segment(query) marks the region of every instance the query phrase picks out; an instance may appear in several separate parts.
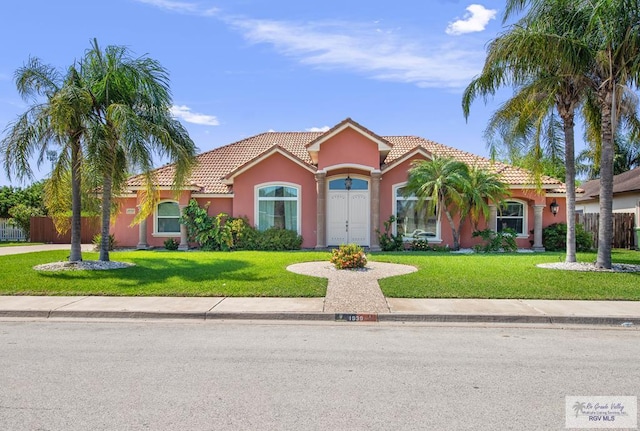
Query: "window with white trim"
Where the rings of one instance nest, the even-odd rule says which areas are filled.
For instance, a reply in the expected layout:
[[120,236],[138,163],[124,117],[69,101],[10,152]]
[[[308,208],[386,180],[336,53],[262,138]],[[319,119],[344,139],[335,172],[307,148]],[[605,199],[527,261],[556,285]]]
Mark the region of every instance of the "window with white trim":
[[160,234],[180,234],[180,225],[179,221],[180,215],[180,209],[177,202],[169,201],[161,202],[157,205],[156,216],[156,232]]
[[396,218],[396,233],[402,235],[406,240],[417,239],[423,239],[427,240],[431,238],[435,239],[439,238],[439,228],[435,210],[431,215],[427,215],[427,209],[428,205],[426,203],[419,208],[418,199],[415,195],[404,196],[404,187],[397,187],[395,190],[395,201],[394,214]]
[[507,228],[513,229],[519,236],[527,235],[526,204],[518,201],[506,201],[504,205],[498,209],[496,226],[499,233],[504,229]]
[[262,231],[273,227],[278,228],[291,230],[299,232],[299,188],[285,185],[269,185],[257,189],[257,228]]

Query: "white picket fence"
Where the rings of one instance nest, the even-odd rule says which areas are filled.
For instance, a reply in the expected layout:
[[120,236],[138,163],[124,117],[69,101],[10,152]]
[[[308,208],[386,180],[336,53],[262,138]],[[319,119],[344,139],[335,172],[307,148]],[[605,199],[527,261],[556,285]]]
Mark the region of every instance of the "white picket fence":
[[9,223],[7,219],[0,219],[0,241],[26,241],[27,239],[24,233],[20,228],[13,225]]

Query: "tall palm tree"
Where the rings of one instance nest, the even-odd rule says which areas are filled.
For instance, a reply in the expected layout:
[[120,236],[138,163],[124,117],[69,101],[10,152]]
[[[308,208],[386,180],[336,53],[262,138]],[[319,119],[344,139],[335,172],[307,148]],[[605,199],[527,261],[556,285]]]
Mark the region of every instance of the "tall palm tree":
[[[408,174],[408,180],[404,192],[408,194],[414,194],[418,199],[418,206],[427,205],[427,213],[431,214],[436,213],[439,223],[441,219],[441,213],[444,212],[450,226],[453,238],[453,249],[457,250],[460,246],[460,231],[466,214],[464,193],[467,189],[469,173],[468,166],[464,163],[451,158],[437,156],[430,160],[413,162]],[[459,212],[460,217],[456,227],[452,212]]]
[[[640,32],[638,26],[640,19],[640,0],[585,0],[575,2],[579,9],[588,12],[589,20],[585,36],[575,41],[572,48],[576,52],[583,52],[589,63],[585,70],[582,63],[565,62],[566,71],[574,71],[582,70],[589,80],[592,89],[597,96],[597,104],[600,111],[601,148],[600,155],[600,217],[596,266],[603,268],[611,268],[611,252],[613,232],[612,214],[613,190],[614,137],[617,130],[620,104],[626,85],[637,86],[640,76],[640,57],[638,53],[640,46]],[[548,4],[550,0],[508,0],[505,18],[529,6],[527,15],[534,17]]]
[[[541,145],[541,139],[545,134],[543,125],[552,125],[555,110],[561,118],[564,137],[564,156],[567,203],[566,207],[567,221],[566,262],[576,262],[575,227],[575,139],[574,135],[575,111],[588,95],[589,84],[583,74],[588,60],[582,50],[575,50],[575,40],[584,37],[588,21],[583,10],[576,8],[576,0],[553,0],[543,2],[535,14],[527,15],[508,31],[491,42],[482,73],[472,81],[465,90],[462,103],[464,114],[468,117],[471,103],[479,96],[493,95],[501,86],[510,85],[516,86],[516,94],[492,118],[489,129],[503,127],[507,123],[511,129],[512,138],[532,138],[529,155],[538,182],[540,177],[544,152]],[[553,129],[545,136],[553,138]]]
[[109,46],[102,50],[95,39],[82,60],[82,75],[92,95],[92,111],[94,121],[88,134],[88,157],[102,176],[102,240],[100,248],[100,261],[109,261],[109,235],[112,195],[123,187],[129,173],[135,171],[142,172],[146,181],[147,189],[143,211],[137,215],[137,220],[147,216],[157,198],[153,185],[152,170],[154,153],[167,158],[176,165],[174,185],[177,190],[183,185],[195,160],[196,147],[183,126],[170,115],[171,100],[167,71],[156,61],[145,56],[134,59],[125,47]]
[[[71,172],[72,201],[71,246],[69,261],[74,262],[82,260],[81,247],[81,199],[82,141],[85,131],[87,116],[91,101],[87,91],[82,87],[78,72],[74,66],[70,67],[64,76],[56,69],[42,63],[38,58],[30,58],[27,63],[16,71],[15,78],[18,91],[24,99],[32,104],[29,109],[7,126],[7,133],[0,145],[4,167],[10,179],[13,172],[20,180],[34,177],[30,164],[30,159],[36,152],[38,166],[52,153],[50,148],[59,147],[48,188],[54,191],[59,191],[68,183],[64,180],[67,172]],[[39,101],[38,97],[44,97],[44,101]]]

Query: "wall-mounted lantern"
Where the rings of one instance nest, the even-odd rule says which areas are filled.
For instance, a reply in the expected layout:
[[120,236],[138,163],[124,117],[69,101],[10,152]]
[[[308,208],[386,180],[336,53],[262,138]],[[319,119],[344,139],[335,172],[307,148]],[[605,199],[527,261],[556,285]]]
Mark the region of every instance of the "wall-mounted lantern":
[[344,182],[346,191],[347,190],[348,191],[351,189],[352,185],[352,180],[349,175],[345,178]]

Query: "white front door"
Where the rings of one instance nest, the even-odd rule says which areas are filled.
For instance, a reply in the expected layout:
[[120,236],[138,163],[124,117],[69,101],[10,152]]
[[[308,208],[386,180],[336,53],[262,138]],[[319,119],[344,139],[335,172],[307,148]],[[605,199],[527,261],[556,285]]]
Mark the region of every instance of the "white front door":
[[352,184],[350,190],[346,190],[344,178],[329,181],[329,189],[327,197],[327,245],[336,246],[341,244],[354,243],[363,246],[369,246],[370,240],[369,236],[370,216],[368,181],[360,179],[352,179]]

